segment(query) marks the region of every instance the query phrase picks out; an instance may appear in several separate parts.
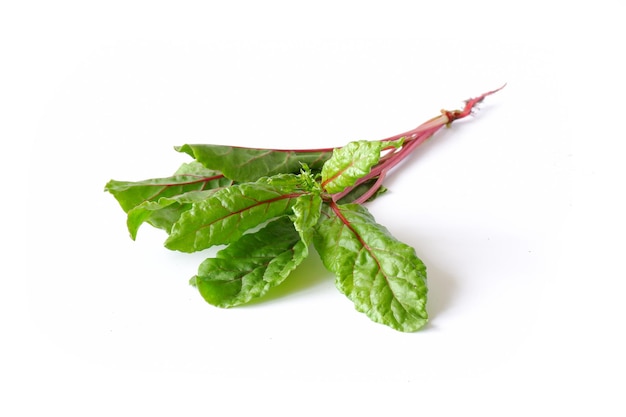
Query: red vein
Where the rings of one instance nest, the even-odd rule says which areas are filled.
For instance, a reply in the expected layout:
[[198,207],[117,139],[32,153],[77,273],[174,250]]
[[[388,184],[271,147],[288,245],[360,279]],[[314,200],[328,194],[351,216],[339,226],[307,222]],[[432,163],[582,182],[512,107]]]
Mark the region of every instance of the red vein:
[[198,180],[183,182],[176,183],[156,184],[142,184],[142,186],[161,186],[162,188],[152,195],[143,200],[144,202],[152,200],[161,194],[170,187],[177,186],[182,186],[195,184],[200,183],[204,183],[203,190],[207,183],[211,181],[221,179],[225,175],[221,174],[209,177],[204,177],[193,175],[189,175],[185,174],[184,177],[198,177]]
[[352,160],[348,165],[343,168],[334,175],[321,183],[322,188],[326,188],[327,184],[335,180],[345,172],[346,170],[354,165],[354,160]]
[[[331,208],[340,220],[354,235],[358,240],[362,246],[369,254],[376,263],[379,271],[384,278],[391,293],[394,299],[398,301],[398,298],[394,292],[389,281],[389,278],[383,269],[380,262],[370,246],[368,245],[357,230],[353,227],[351,223],[341,212],[339,207],[336,202],[331,200],[329,204]],[[407,309],[400,303],[405,310]]]
[[224,220],[235,215],[239,215],[244,212],[252,209],[259,206],[264,205],[268,206],[277,201],[288,199],[296,198],[305,194],[305,192],[296,192],[282,195],[266,200],[262,200],[260,201],[248,196],[242,196],[252,200],[256,202],[249,206],[247,206],[239,210],[230,212],[223,216],[213,220],[208,223],[200,225],[186,233],[178,235],[180,236],[185,236],[197,233],[201,230],[211,226]]

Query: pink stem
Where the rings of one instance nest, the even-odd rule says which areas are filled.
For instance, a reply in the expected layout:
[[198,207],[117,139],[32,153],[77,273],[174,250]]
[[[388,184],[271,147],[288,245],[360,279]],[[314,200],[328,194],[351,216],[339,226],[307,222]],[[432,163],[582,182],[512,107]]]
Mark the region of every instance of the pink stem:
[[361,204],[367,201],[370,197],[374,195],[382,185],[383,181],[386,176],[387,171],[382,171],[375,182],[370,189],[357,199],[353,203],[360,204]]
[[468,116],[476,105],[484,100],[484,98],[497,92],[506,86],[505,84],[499,88],[493,90],[471,99],[467,100],[463,110],[456,110],[452,111],[442,110],[440,115],[431,119],[410,131],[381,140],[384,141],[393,141],[405,137],[406,139],[403,145],[399,150],[389,153],[382,157],[377,165],[365,176],[361,178],[352,186],[332,196],[332,201],[337,201],[350,193],[353,189],[361,184],[374,178],[377,178],[376,182],[361,196],[355,200],[355,203],[361,204],[368,200],[381,186],[387,172],[398,164],[403,160],[416,148],[432,136],[444,126],[448,126],[454,121]]

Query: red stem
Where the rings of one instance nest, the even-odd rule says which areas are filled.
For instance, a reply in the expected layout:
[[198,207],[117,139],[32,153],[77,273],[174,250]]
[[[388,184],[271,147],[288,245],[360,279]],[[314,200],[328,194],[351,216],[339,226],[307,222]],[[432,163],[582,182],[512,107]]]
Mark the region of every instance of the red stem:
[[454,121],[468,116],[477,104],[483,101],[486,97],[499,91],[507,85],[505,84],[499,88],[485,93],[477,97],[466,100],[464,109],[451,111],[441,110],[441,115],[433,118],[412,130],[407,132],[384,139],[381,141],[391,141],[406,137],[405,142],[401,148],[383,156],[375,167],[365,176],[361,178],[352,186],[347,188],[341,192],[333,195],[332,200],[337,201],[350,193],[353,189],[361,184],[374,178],[377,178],[376,182],[364,194],[353,202],[360,204],[368,200],[382,185],[383,180],[387,172],[398,164],[403,160],[416,148],[432,136],[444,126],[449,126]]
[[353,202],[359,204],[365,203],[369,198],[373,196],[382,185],[384,180],[386,176],[387,171],[383,169],[373,185],[362,195]]
[[465,108],[461,111],[457,110],[451,112],[449,111],[442,110],[442,113],[446,115],[450,119],[449,124],[456,120],[463,118],[469,115],[472,111],[475,106],[483,101],[486,97],[495,93],[499,91],[505,87],[506,83],[497,89],[487,92],[477,97],[466,100],[466,104]]

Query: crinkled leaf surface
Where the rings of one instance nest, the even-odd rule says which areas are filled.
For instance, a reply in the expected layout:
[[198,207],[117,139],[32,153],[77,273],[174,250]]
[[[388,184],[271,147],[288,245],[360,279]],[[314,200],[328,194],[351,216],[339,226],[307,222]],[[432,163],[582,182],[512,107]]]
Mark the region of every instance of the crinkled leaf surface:
[[192,204],[191,208],[183,213],[173,226],[170,235],[165,243],[167,248],[186,252],[192,252],[208,248],[215,245],[232,243],[238,239],[248,230],[274,218],[290,214],[292,206],[297,198],[306,193],[299,188],[300,181],[297,175],[280,175],[269,178],[261,178],[258,182],[234,185],[217,191],[205,200]]
[[253,233],[246,234],[226,248],[217,253],[216,257],[207,259],[200,265],[197,276],[191,279],[205,300],[211,304],[220,307],[230,307],[242,304],[263,295],[271,288],[281,283],[308,255],[307,245],[301,240],[291,221],[286,217],[282,217]]
[[322,169],[322,186],[327,192],[332,194],[340,192],[356,183],[361,178],[368,174],[373,166],[377,164],[380,159],[380,153],[383,148],[401,146],[403,139],[391,142],[371,141],[357,141],[348,143],[345,147],[335,149],[332,156],[324,165]]
[[365,313],[374,321],[404,332],[414,331],[425,325],[427,321],[426,301],[427,297],[426,272],[425,266],[416,255],[414,249],[391,236],[387,229],[377,223],[367,209],[357,204],[349,204],[338,206],[334,204],[324,205],[315,236],[314,244],[325,266],[337,276],[336,284],[340,291],[353,301],[357,310]]
[[220,145],[192,144],[186,144],[174,149],[188,154],[208,168],[220,171],[227,177],[238,182],[246,182],[255,181],[261,177],[287,173],[298,173],[302,167],[301,163],[307,164],[312,169],[321,169],[324,162],[330,158],[332,152],[322,151],[301,151],[262,149],[249,148]]
[[202,164],[195,162],[184,164],[173,176],[162,178],[157,178],[134,182],[112,180],[107,183],[104,190],[110,192],[116,199],[124,211],[127,212],[133,208],[147,201],[156,201],[160,198],[165,197],[170,197],[190,191],[207,190],[225,186],[232,184],[232,180],[226,178],[219,172],[205,168]]

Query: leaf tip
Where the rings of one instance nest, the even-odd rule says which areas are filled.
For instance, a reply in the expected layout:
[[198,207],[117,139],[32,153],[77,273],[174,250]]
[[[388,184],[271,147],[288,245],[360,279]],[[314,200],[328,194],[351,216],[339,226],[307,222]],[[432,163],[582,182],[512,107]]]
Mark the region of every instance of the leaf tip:
[[189,144],[182,144],[184,145],[174,146],[173,148],[175,151],[183,153],[186,153],[191,156],[194,157],[194,153],[193,150]]

